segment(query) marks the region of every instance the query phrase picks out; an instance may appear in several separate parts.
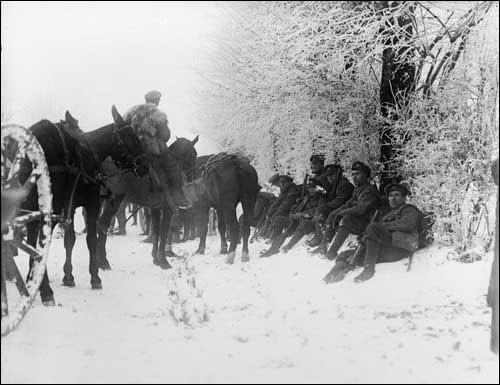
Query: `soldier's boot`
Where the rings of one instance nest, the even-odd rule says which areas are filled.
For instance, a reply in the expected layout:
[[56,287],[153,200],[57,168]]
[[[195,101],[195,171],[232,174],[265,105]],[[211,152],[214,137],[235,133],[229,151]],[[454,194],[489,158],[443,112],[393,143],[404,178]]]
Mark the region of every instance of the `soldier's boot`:
[[346,261],[342,260],[341,261],[337,261],[333,267],[323,279],[324,282],[328,284],[328,283],[332,283],[339,282],[343,280],[347,272],[349,265]]
[[331,227],[327,227],[323,235],[321,242],[317,248],[312,251],[313,254],[320,254],[324,255],[327,253],[328,245],[331,241],[333,239],[334,233],[334,229]]
[[375,265],[371,264],[365,266],[363,270],[359,275],[354,278],[354,282],[359,283],[366,281],[370,279],[374,276],[375,272]]
[[326,254],[327,259],[334,261],[338,254],[338,250],[340,249],[347,238],[349,234],[349,233],[345,228],[341,227],[340,227],[334,236],[332,245],[331,245]]
[[315,223],[315,232],[313,238],[305,242],[309,247],[316,247],[320,245],[323,238],[323,233],[319,224]]
[[270,248],[262,253],[261,253],[260,257],[268,257],[275,254],[279,253],[279,250],[281,246],[284,242],[286,238],[286,233],[283,233],[279,235],[274,237],[273,241]]
[[192,207],[192,202],[184,196],[182,188],[183,183],[181,171],[177,163],[168,150],[164,150],[160,155],[160,163],[162,168],[166,174],[167,180],[160,180],[163,189],[169,192],[175,205],[180,209],[186,209]]
[[301,229],[297,229],[290,240],[287,245],[285,245],[282,249],[285,253],[287,252],[295,246],[302,238],[305,234],[305,232]]

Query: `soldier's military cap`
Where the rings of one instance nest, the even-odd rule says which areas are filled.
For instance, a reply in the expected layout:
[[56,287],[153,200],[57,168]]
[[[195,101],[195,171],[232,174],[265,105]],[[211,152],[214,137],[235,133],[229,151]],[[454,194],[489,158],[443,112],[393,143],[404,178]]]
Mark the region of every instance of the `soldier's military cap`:
[[316,162],[314,161],[320,162],[324,162],[325,160],[325,156],[322,154],[313,154],[310,158],[310,162]]
[[336,175],[339,171],[339,170],[342,171],[342,167],[340,165],[336,164],[329,164],[325,166],[324,176]]
[[352,165],[351,170],[355,170],[360,171],[366,174],[368,178],[369,176],[370,178],[371,172],[370,168],[367,165],[360,161],[355,161]]
[[161,99],[162,95],[159,91],[152,90],[154,91],[149,91],[149,92],[144,95],[146,102],[151,101],[155,101]]
[[268,183],[272,184],[276,184],[279,183],[279,179],[280,175],[279,173],[276,173],[270,177],[268,181]]
[[390,183],[384,190],[385,194],[387,195],[392,191],[398,191],[402,192],[403,195],[406,196],[411,194],[409,190],[405,185],[397,183]]
[[280,181],[284,179],[284,180],[292,182],[293,180],[294,179],[290,176],[285,174],[281,175],[279,175],[279,177]]

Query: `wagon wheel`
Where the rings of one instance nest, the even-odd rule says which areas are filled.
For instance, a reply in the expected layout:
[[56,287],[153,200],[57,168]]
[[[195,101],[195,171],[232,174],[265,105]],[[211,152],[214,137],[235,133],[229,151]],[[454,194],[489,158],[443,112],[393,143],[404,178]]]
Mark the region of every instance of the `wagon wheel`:
[[[30,131],[21,126],[10,124],[1,126],[1,183],[2,195],[7,191],[20,188],[24,191],[29,191],[36,183],[39,210],[27,212],[22,210],[16,210],[17,215],[10,219],[2,232],[1,275],[1,336],[6,335],[18,325],[26,314],[34,300],[44,276],[51,237],[52,203],[51,184],[47,165],[42,147]],[[21,235],[26,224],[39,219],[42,225],[41,231],[36,247],[31,247]],[[33,264],[29,277],[25,280],[30,255],[33,259]],[[31,174],[22,176],[22,171],[26,172],[27,164],[31,169]],[[23,185],[20,180],[25,180]]]
[[145,211],[146,210],[144,207],[140,209],[138,213],[139,218],[139,222],[140,228],[142,232],[147,234],[149,231],[149,224],[147,223]]

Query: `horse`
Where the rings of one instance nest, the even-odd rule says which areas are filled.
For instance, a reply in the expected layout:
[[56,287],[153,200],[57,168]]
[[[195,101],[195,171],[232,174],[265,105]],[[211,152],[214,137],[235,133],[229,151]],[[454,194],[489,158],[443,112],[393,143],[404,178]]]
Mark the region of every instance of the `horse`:
[[[81,206],[85,208],[87,215],[87,234],[86,239],[89,252],[89,268],[92,289],[102,289],[102,283],[98,273],[96,253],[96,225],[100,207],[100,195],[102,184],[100,169],[100,162],[110,156],[120,170],[132,170],[140,174],[141,166],[142,149],[139,139],[131,127],[127,126],[114,105],[111,112],[115,122],[92,131],[85,133],[78,127],[78,121],[66,110],[65,120],[58,123],[42,120],[29,128],[40,143],[44,151],[50,174],[53,205],[53,213],[60,218],[64,218],[63,226],[65,227],[64,244],[66,252],[63,285],[70,287],[75,286],[71,263],[72,251],[75,241],[75,235],[73,221],[75,209]],[[49,283],[48,274],[46,270],[40,288],[40,294],[44,305],[55,305],[54,295]],[[34,221],[27,224],[27,242],[33,247],[36,243],[39,235],[40,221]],[[26,210],[38,210],[37,190],[35,187],[21,207]],[[22,173],[26,179],[31,171],[31,164],[25,162]],[[30,257],[30,271],[34,261]],[[53,227],[58,223],[54,222]]]
[[[153,263],[164,269],[172,268],[166,257],[167,253],[165,249],[167,243],[168,231],[173,213],[176,209],[168,199],[168,194],[155,187],[154,183],[148,176],[138,177],[131,173],[124,173],[108,180],[107,185],[113,193],[112,197],[104,202],[102,214],[99,219],[98,242],[97,250],[98,252],[99,268],[107,270],[111,269],[106,253],[107,230],[112,219],[124,198],[134,204],[151,208],[151,214],[153,246],[152,253]],[[185,138],[179,138],[169,146],[169,150],[189,182],[193,179],[197,154],[195,148],[199,135],[191,141]],[[153,164],[154,174],[165,172]],[[104,172],[113,172],[111,168]]]
[[[226,262],[230,264],[234,262],[236,247],[240,237],[240,232],[236,215],[236,207],[240,202],[244,211],[241,220],[241,235],[243,240],[242,255],[242,262],[249,262],[248,241],[250,233],[250,221],[253,215],[256,198],[259,189],[257,172],[248,160],[237,156],[221,153],[199,160],[204,162],[202,175],[195,184],[195,188],[199,197],[199,205],[200,209],[199,216],[200,241],[196,254],[204,254],[206,246],[207,227],[210,207],[215,207],[218,220],[218,228],[221,239],[221,254],[227,253]],[[226,235],[227,227],[229,231],[230,241],[229,251],[227,248]]]

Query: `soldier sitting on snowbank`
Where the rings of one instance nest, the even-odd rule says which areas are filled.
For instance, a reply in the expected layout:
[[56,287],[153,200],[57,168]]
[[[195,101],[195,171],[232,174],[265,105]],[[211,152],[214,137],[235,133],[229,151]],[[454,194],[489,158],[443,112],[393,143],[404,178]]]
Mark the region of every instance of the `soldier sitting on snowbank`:
[[[378,221],[369,224],[364,233],[362,240],[360,256],[364,259],[360,261],[365,269],[355,278],[355,282],[362,282],[371,279],[375,273],[375,263],[393,262],[410,257],[419,247],[419,224],[422,214],[418,208],[405,202],[410,192],[405,185],[394,183],[387,186],[385,190],[390,210]],[[348,253],[342,253],[343,256],[339,256],[334,267],[325,278],[325,282],[339,281],[335,277],[341,275],[343,270],[350,267],[347,261]]]

